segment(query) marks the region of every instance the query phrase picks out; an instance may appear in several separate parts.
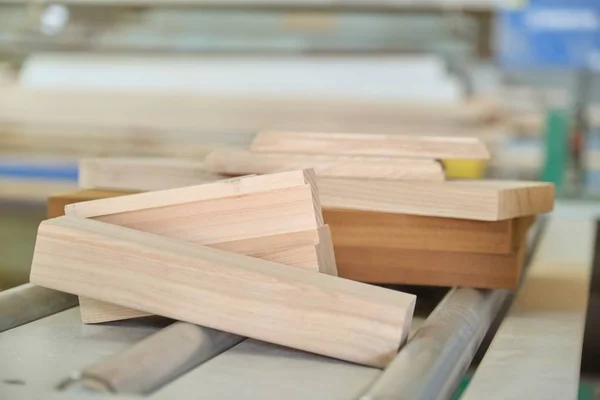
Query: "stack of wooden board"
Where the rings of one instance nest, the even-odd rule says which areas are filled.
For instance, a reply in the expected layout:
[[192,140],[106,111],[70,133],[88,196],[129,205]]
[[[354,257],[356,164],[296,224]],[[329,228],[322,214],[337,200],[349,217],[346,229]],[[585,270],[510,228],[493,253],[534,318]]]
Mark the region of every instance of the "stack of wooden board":
[[[324,220],[330,226],[336,256],[338,272],[341,277],[372,283],[401,283],[422,285],[465,286],[488,288],[513,288],[518,284],[522,255],[525,250],[524,235],[536,214],[550,211],[553,206],[553,186],[542,182],[479,181],[415,182],[327,178],[317,178]],[[139,190],[170,188],[169,172],[162,176],[159,169],[149,168],[143,173],[148,161],[140,160],[135,179],[128,179],[126,174],[118,175],[137,161],[119,162],[110,158],[81,161],[80,186],[87,188],[77,193],[55,196],[49,199],[48,210],[60,210],[67,203],[128,194]],[[197,183],[190,177],[189,184]]]
[[[318,194],[311,170],[238,178],[171,190],[148,192],[66,205],[66,215],[45,221],[39,227],[30,279],[32,283],[80,296],[82,316],[89,323],[157,314],[299,349],[376,367],[384,367],[393,357],[408,335],[415,299],[412,295],[337,278],[329,230],[323,223]],[[375,340],[364,342],[365,331]]]
[[441,159],[465,159],[484,160],[489,158],[489,152],[481,140],[474,138],[360,134],[339,134],[280,132],[259,132],[252,142],[249,150],[217,150],[207,156],[205,163],[205,167],[215,173],[238,176],[249,173],[270,173],[299,168],[313,168],[317,176],[359,179],[368,179],[438,181],[445,179],[444,169],[441,163]]
[[[341,276],[367,282],[486,287],[515,287],[518,282],[525,246],[525,235],[533,220],[532,215],[551,210],[553,195],[551,186],[532,182],[470,182],[424,183],[415,181],[444,181],[444,172],[440,163],[441,159],[486,160],[490,155],[484,144],[476,138],[444,137],[415,137],[398,135],[334,134],[295,132],[262,132],[257,134],[247,151],[217,150],[207,157],[205,166],[213,172],[224,174],[267,173],[298,167],[314,167],[318,176],[325,208],[324,217],[331,227]],[[386,183],[382,180],[398,181]]]

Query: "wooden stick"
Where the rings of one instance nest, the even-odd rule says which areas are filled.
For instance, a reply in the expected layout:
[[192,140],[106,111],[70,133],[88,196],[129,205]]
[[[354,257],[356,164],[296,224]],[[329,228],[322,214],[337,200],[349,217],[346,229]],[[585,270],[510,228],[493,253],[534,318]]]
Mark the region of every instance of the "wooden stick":
[[261,340],[375,367],[383,367],[390,361],[408,336],[416,296],[320,274],[308,273],[300,269],[228,252],[182,242],[97,221],[66,216],[42,222],[39,228],[30,277],[31,282],[47,287],[118,304],[124,306]]
[[243,150],[216,150],[207,156],[205,160],[205,167],[212,172],[226,175],[265,174],[297,169],[313,168],[317,176],[330,177],[357,178],[374,178],[394,180],[424,180],[441,181],[445,179],[445,174],[442,166],[437,160],[409,158],[385,157],[341,156],[293,154],[263,153],[255,153]]
[[410,157],[433,159],[489,159],[490,155],[485,145],[480,139],[465,137],[448,137],[363,134],[292,132],[259,132],[251,143],[251,150],[255,152],[323,154]]
[[25,284],[0,292],[0,333],[8,330],[75,306],[77,305],[77,298],[73,295],[29,284]]
[[83,369],[78,375],[78,379],[68,381],[63,389],[69,391],[78,391],[82,389],[94,392],[137,394],[141,395],[148,394],[191,369],[205,362],[241,342],[245,338],[236,335],[182,322],[178,322],[150,336],[124,351],[110,356]]

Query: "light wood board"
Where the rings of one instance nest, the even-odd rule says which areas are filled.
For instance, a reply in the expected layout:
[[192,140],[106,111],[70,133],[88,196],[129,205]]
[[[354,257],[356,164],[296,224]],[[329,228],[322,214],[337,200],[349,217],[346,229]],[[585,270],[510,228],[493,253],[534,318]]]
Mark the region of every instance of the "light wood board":
[[[334,276],[338,276],[330,231],[326,225],[314,231],[299,232],[287,235],[280,235],[247,240],[243,241],[210,244],[206,247],[215,248],[304,269],[309,271],[325,273]],[[151,314],[98,300],[80,296],[79,299],[82,323],[100,323],[147,316]],[[144,232],[154,233],[151,229]]]
[[279,132],[275,131],[258,132],[251,144],[251,151],[255,152],[324,154],[417,157],[431,159],[490,159],[490,154],[485,145],[480,139],[465,137],[442,137],[344,133]]
[[454,218],[488,221],[498,221],[548,212],[552,210],[554,203],[554,186],[550,183],[522,181],[467,180],[439,182],[363,181],[343,179],[319,178],[318,184],[322,208],[354,209],[359,210]]
[[[322,226],[322,216],[311,170],[239,178],[186,188],[144,193],[68,205],[65,210],[65,214],[89,218],[189,242],[205,245],[301,268],[337,275],[329,228]],[[147,314],[92,299],[82,299],[81,306],[82,320],[88,324],[142,316]]]
[[207,156],[205,160],[205,167],[215,173],[228,175],[263,174],[298,169],[312,168],[317,176],[329,177],[386,179],[393,180],[412,180],[441,181],[445,179],[444,169],[438,160],[428,159],[385,157],[342,156],[295,154],[261,153],[250,152],[245,150],[216,150]]
[[214,181],[226,178],[226,177],[206,170],[203,162],[190,160],[161,158],[115,158],[97,159],[92,158],[81,160],[79,164],[79,187],[90,188],[98,187],[114,189],[129,189],[130,182],[137,182],[137,190],[155,190],[158,185],[163,185],[162,189],[173,188]]
[[[489,221],[504,220],[552,211],[554,203],[554,188],[552,184],[539,182],[517,181],[489,181],[485,180],[433,182],[410,182],[375,180],[357,180],[320,177],[317,182],[322,208],[354,209],[359,210],[465,219]],[[142,173],[140,168],[140,179],[122,181],[122,188],[130,190],[149,190],[144,188],[151,186],[150,190],[158,190],[173,187],[168,181],[150,178],[150,172]],[[110,174],[118,174],[122,167],[115,164],[102,180],[89,181],[87,186],[97,188],[112,188]],[[188,185],[199,184],[196,180],[190,179]]]
[[[278,344],[371,366],[383,367],[389,363],[408,336],[416,296],[325,275],[310,273],[297,268],[187,243],[92,220],[66,216],[42,222],[39,228],[30,278],[32,283],[125,306]],[[125,259],[129,262],[118,265],[113,261]]]
[[154,130],[181,130],[186,129],[204,132],[216,132],[226,134],[232,132],[256,132],[260,130],[290,130],[342,132],[397,133],[397,127],[413,121],[443,125],[453,124],[466,125],[479,125],[498,117],[497,106],[485,100],[478,100],[450,103],[350,100],[343,98],[334,98],[268,95],[259,97],[250,95],[212,96],[191,93],[150,91],[143,92],[125,91],[82,91],[24,89],[17,86],[2,87],[0,102],[0,123],[5,122],[17,124],[54,124]]
[[591,218],[580,218],[556,217],[551,219],[546,227],[537,250],[514,302],[494,338],[463,397],[464,400],[487,399],[517,400],[522,399],[576,399],[579,385],[582,346],[587,307],[592,260],[594,251],[595,221]]

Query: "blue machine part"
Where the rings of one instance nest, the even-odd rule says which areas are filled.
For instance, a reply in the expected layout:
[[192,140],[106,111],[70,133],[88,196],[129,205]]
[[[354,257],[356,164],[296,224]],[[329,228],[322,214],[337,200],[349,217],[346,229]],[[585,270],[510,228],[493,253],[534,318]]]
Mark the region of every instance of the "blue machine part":
[[496,59],[504,69],[581,69],[600,70],[600,0],[507,0],[498,14],[496,28]]
[[77,182],[78,176],[78,167],[76,162],[72,163],[35,162],[6,159],[0,159],[0,178],[6,178],[22,180],[50,181]]

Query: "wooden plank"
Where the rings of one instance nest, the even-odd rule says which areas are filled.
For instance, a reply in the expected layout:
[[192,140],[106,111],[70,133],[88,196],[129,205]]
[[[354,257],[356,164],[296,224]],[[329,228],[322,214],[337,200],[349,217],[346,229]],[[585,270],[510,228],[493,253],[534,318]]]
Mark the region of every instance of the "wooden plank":
[[[180,204],[223,198],[274,190],[294,188],[304,185],[309,186],[311,192],[317,194],[317,189],[313,170],[298,170],[259,176],[248,176],[236,178],[232,178],[200,185],[190,182],[184,186],[196,185],[192,187],[185,187],[169,190],[151,189],[156,191],[149,193],[140,193],[135,195],[92,202],[81,203],[68,207],[70,215],[75,215],[88,218],[124,212],[143,210]],[[115,174],[125,166],[119,163],[119,169],[112,170]],[[145,174],[151,174],[152,170],[145,170]],[[129,188],[133,190],[142,191],[145,189]],[[140,166],[143,170],[145,166]]]
[[[92,220],[66,216],[42,222],[38,231],[30,279],[32,283],[133,308],[278,344],[370,366],[383,367],[391,360],[408,336],[416,296],[325,275],[309,273],[296,268],[219,250],[191,244]],[[114,262],[126,258],[128,263]]]
[[518,284],[525,247],[517,251],[506,254],[494,254],[398,249],[366,247],[348,247],[336,246],[335,252],[339,276],[361,282],[402,284],[436,286],[457,286],[483,288],[515,288]]
[[414,136],[371,134],[332,133],[290,132],[259,132],[253,140],[250,149],[254,152],[327,154],[411,157],[433,159],[489,159],[490,155],[484,143],[479,138],[456,137]]
[[549,212],[554,208],[554,186],[550,183],[523,181],[482,180],[463,180],[440,182],[420,182],[382,181],[374,180],[364,181],[328,178],[319,178],[318,183],[321,202],[323,208],[353,209],[357,210],[455,218],[488,221],[497,221]]
[[113,129],[158,130],[186,130],[227,134],[234,132],[254,132],[266,129],[324,131],[338,132],[351,131],[378,133],[397,133],[398,127],[414,121],[434,125],[480,125],[498,117],[497,106],[483,99],[453,103],[415,102],[388,100],[377,101],[340,98],[335,99],[298,96],[220,96],[185,93],[113,91],[37,90],[14,86],[3,88],[0,100],[0,123],[48,125],[53,124],[104,127]]
[[524,256],[526,252],[526,234],[534,221],[534,217],[524,217],[513,222],[514,233],[511,238],[511,251],[504,254],[495,254],[443,251],[420,250],[360,245],[347,246],[336,244],[335,251],[339,276],[349,279],[372,283],[384,283],[438,286],[455,286],[485,288],[516,288],[519,282]]
[[490,221],[479,221],[463,219],[432,217],[380,212],[333,209],[323,209],[323,220],[330,226],[335,246],[344,247],[353,247],[358,246],[383,248],[480,253],[495,254],[504,254],[512,252],[516,220]]
[[469,400],[481,398],[511,400],[536,398],[553,399],[576,399],[579,385],[582,346],[589,290],[589,284],[594,252],[595,220],[591,217],[584,218],[567,216],[550,219],[516,297],[477,370],[463,398]]
[[129,189],[130,182],[137,182],[137,190],[155,190],[157,185],[169,185],[161,187],[164,189],[180,187],[209,182],[225,178],[225,177],[206,170],[203,162],[179,159],[179,160],[164,158],[113,158],[97,159],[91,158],[81,160],[79,164],[79,186],[85,188],[93,188],[98,187],[114,189]]
[[[328,226],[323,226],[314,231],[297,232],[292,234],[258,238],[242,241],[209,244],[207,247],[215,248],[304,269],[311,271],[325,273],[330,275],[337,276],[337,270],[330,232]],[[147,316],[152,314],[101,301],[80,296],[79,300],[82,323],[99,323]],[[150,230],[142,230],[151,233],[155,233]],[[311,239],[312,243],[304,244]],[[173,237],[167,234],[166,237]]]
[[67,193],[55,194],[48,197],[47,202],[47,218],[52,218],[64,215],[65,206],[69,204],[80,202],[125,195],[135,193],[130,191],[107,190],[103,189],[86,189],[84,190],[72,191]]
[[153,233],[162,234],[169,233],[180,239],[193,242],[200,241],[205,244],[239,240],[316,229],[323,225],[322,215],[312,171],[306,170],[259,176],[238,178],[190,187],[136,194],[68,205],[65,210],[67,215],[99,219],[105,221],[139,229],[153,229]]
[[294,154],[264,153],[255,153],[244,150],[223,149],[212,152],[205,160],[205,167],[212,172],[227,175],[264,174],[297,169],[313,168],[317,176],[330,177],[359,178],[374,178],[396,180],[424,180],[441,181],[445,179],[445,175],[442,165],[438,161],[431,159],[387,157],[342,156]]
[[[189,242],[217,247],[225,250],[311,270],[337,275],[329,229],[322,226],[322,216],[318,199],[315,193],[314,174],[309,170],[258,176],[252,176],[184,188],[137,194],[116,198],[71,204],[64,209],[67,215],[91,218],[114,224]],[[82,320],[86,323],[95,323],[143,316],[147,314],[91,299],[85,299],[81,304]]]
[[[490,180],[431,182],[411,182],[376,180],[359,180],[319,177],[318,182],[319,195],[323,208],[350,209],[416,215],[489,221],[503,220],[552,211],[554,201],[554,188],[552,184],[540,182],[518,181],[498,181]],[[146,190],[147,183],[142,183],[151,173],[140,171],[140,180],[131,180],[122,186],[130,190]],[[158,190],[171,187],[170,183],[163,181],[153,181],[151,190]],[[115,179],[108,176],[103,183],[89,182],[91,187],[110,188],[110,180]],[[111,174],[117,174],[121,167],[111,169]],[[194,179],[190,179],[189,185],[198,184]]]

